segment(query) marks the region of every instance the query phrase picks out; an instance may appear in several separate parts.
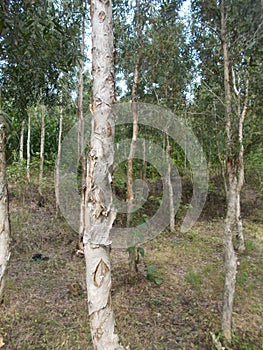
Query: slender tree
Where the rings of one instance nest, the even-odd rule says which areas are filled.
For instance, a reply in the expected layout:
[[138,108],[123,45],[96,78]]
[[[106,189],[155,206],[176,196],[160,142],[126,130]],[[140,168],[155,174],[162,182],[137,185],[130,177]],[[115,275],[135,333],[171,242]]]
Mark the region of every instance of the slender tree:
[[62,139],[63,123],[63,95],[61,90],[60,100],[59,115],[59,130],[58,139],[57,156],[55,168],[55,187],[56,207],[56,216],[60,215],[59,214],[60,198],[59,190],[60,182],[60,172],[61,152]]
[[[242,222],[240,214],[240,194],[244,181],[243,148],[243,126],[247,108],[248,79],[246,83],[246,96],[242,113],[240,109],[240,100],[238,103],[238,119],[233,117],[232,104],[232,98],[229,53],[229,49],[227,39],[227,29],[226,16],[225,1],[221,0],[221,35],[224,63],[224,76],[225,98],[225,119],[226,135],[227,139],[226,144],[226,162],[228,183],[227,204],[227,211],[225,223],[224,239],[225,253],[225,266],[226,270],[224,296],[223,303],[222,328],[223,334],[227,340],[232,340],[232,319],[236,277],[237,269],[237,250],[241,251],[245,249],[242,226]],[[234,87],[237,97],[239,96],[235,80],[234,71],[233,72],[233,81]],[[238,132],[235,138],[234,128],[237,128]],[[235,238],[238,240],[235,246]]]
[[42,196],[41,187],[43,177],[44,165],[44,156],[45,138],[45,119],[46,109],[44,104],[41,104],[41,127],[40,146],[40,156],[39,175],[39,192],[40,196]]
[[29,183],[30,181],[30,160],[31,156],[30,154],[31,136],[31,111],[29,111],[28,116],[28,126],[27,124],[28,129],[27,136],[27,163],[26,167],[27,173],[27,179]]
[[77,101],[78,109],[78,157],[80,162],[81,180],[81,201],[80,214],[80,218],[79,239],[81,245],[82,241],[85,224],[85,198],[86,190],[85,186],[86,174],[86,162],[84,148],[84,127],[83,104],[83,78],[84,62],[85,40],[85,15],[86,7],[85,1],[82,10],[81,8],[82,13],[81,20],[82,25],[81,28],[81,57],[79,66],[78,77],[78,97]]
[[167,170],[166,179],[169,195],[169,201],[170,221],[170,228],[171,232],[174,232],[175,230],[175,218],[174,199],[173,188],[171,178],[172,174],[171,173],[171,155],[172,147],[170,146],[169,137],[169,136],[166,129],[166,150]]
[[21,124],[20,136],[19,147],[19,157],[21,167],[23,165],[24,153],[24,133],[25,125],[25,121],[23,120]]
[[114,148],[114,122],[115,116],[114,105],[115,101],[114,52],[112,24],[112,4],[110,0],[103,1],[97,0],[91,0],[92,43],[92,68],[93,84],[92,125],[90,145],[88,155],[85,205],[85,227],[83,240],[85,256],[89,313],[94,350],[112,350],[123,349],[114,330],[115,323],[111,300],[111,294],[110,231],[116,215],[113,209],[111,183],[111,174],[113,166]]
[[[133,128],[132,137],[128,159],[127,170],[127,227],[129,227],[131,222],[131,215],[133,207],[134,196],[133,189],[133,160],[135,155],[136,147],[138,136],[138,127],[137,96],[138,92],[140,71],[143,57],[143,50],[142,33],[143,25],[140,13],[140,0],[136,0],[136,15],[135,19],[136,23],[136,29],[138,41],[138,48],[136,64],[135,66],[132,90],[132,116]],[[129,249],[129,266],[131,274],[135,274],[137,271],[137,255],[135,247],[130,247],[133,249]]]
[[10,256],[10,226],[9,221],[8,198],[8,194],[6,178],[6,162],[5,158],[6,138],[6,131],[5,120],[2,114],[0,116],[0,301],[2,301],[4,291],[4,287],[7,268],[8,263]]
[[[244,183],[244,161],[243,128],[249,105],[252,105],[253,98],[249,91],[252,82],[256,88],[255,82],[259,77],[255,75],[257,65],[260,42],[262,38],[262,18],[260,12],[260,1],[233,2],[226,0],[208,2],[201,0],[192,0],[193,28],[194,45],[199,55],[200,65],[200,72],[202,76],[201,86],[196,91],[199,95],[199,104],[206,102],[202,106],[207,122],[202,130],[202,136],[207,135],[209,147],[211,147],[211,130],[215,130],[215,148],[223,176],[227,207],[224,234],[225,264],[225,279],[222,321],[222,333],[228,341],[232,339],[232,320],[238,259],[238,252],[245,250],[241,212],[240,194]],[[206,127],[209,122],[211,127]]]

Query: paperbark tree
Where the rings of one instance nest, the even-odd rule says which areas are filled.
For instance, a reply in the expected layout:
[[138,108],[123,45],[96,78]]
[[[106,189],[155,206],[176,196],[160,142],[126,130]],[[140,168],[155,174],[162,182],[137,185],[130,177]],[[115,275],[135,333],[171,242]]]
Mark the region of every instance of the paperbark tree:
[[78,77],[78,98],[77,102],[78,106],[78,157],[80,162],[81,180],[81,198],[80,217],[79,240],[81,244],[85,225],[85,198],[86,190],[85,186],[86,174],[86,162],[84,150],[84,127],[83,104],[83,78],[84,60],[85,38],[85,3],[84,3],[81,20],[82,21],[81,36],[81,46],[80,44],[81,52],[81,57],[79,66]]
[[[236,117],[232,109],[232,98],[230,70],[229,50],[227,38],[227,28],[225,2],[221,0],[221,36],[224,64],[225,111],[226,149],[226,165],[228,185],[227,200],[227,211],[225,223],[224,239],[225,257],[225,283],[223,303],[222,326],[222,330],[223,334],[227,340],[232,340],[232,319],[238,257],[237,256],[237,251],[241,251],[245,249],[242,227],[242,220],[240,214],[240,194],[244,181],[243,148],[243,126],[247,108],[248,84],[248,79],[246,83],[245,99],[242,113],[241,110],[241,104],[238,100],[238,112]],[[240,95],[238,92],[235,80],[235,76],[233,74],[232,84],[238,99]]]
[[58,216],[59,215],[60,199],[59,187],[60,183],[60,171],[61,151],[62,138],[63,124],[63,108],[62,101],[63,103],[63,98],[62,91],[60,97],[59,122],[59,126],[58,145],[57,156],[55,170],[55,188],[56,208],[56,216]]
[[[137,59],[134,72],[134,76],[132,90],[132,118],[133,126],[132,141],[131,141],[127,167],[127,227],[129,227],[131,222],[131,215],[133,207],[134,196],[133,189],[133,161],[135,153],[138,136],[138,124],[137,101],[138,88],[139,82],[139,78],[143,55],[142,40],[142,25],[140,15],[140,0],[137,0],[136,3],[137,16],[136,17],[136,26],[138,41],[138,50]],[[133,249],[129,249],[129,265],[130,273],[134,275],[137,271],[137,252],[135,247],[130,247]]]
[[10,226],[9,222],[8,201],[8,195],[6,177],[6,162],[5,158],[6,138],[6,129],[4,116],[0,115],[0,302],[2,301],[4,290],[5,279],[7,268],[8,263],[10,256]]
[[175,230],[175,218],[174,199],[173,188],[171,178],[172,174],[171,173],[171,149],[172,151],[169,141],[169,136],[166,129],[166,151],[167,167],[167,171],[166,180],[169,193],[169,201],[170,221],[170,228],[171,232],[174,232]]
[[29,111],[28,116],[28,124],[27,141],[27,163],[26,168],[27,172],[27,179],[29,183],[30,181],[30,146],[31,130],[31,111]]
[[39,174],[39,188],[38,188],[40,196],[42,196],[41,186],[43,177],[44,161],[44,155],[45,137],[45,115],[46,109],[44,105],[42,103],[41,108],[41,127],[40,146],[40,155]]
[[24,149],[24,133],[25,125],[25,121],[23,120],[21,124],[20,136],[19,149],[19,157],[21,167],[23,165]]
[[83,240],[86,265],[86,274],[89,312],[92,338],[94,349],[101,350],[114,350],[123,349],[114,330],[114,317],[111,300],[111,278],[110,247],[111,243],[110,232],[116,214],[114,210],[111,185],[111,175],[113,167],[114,151],[115,114],[114,107],[115,99],[114,54],[112,23],[112,1],[91,0],[92,43],[92,70],[93,84],[92,125],[90,145],[87,157],[87,172],[85,206],[85,226]]

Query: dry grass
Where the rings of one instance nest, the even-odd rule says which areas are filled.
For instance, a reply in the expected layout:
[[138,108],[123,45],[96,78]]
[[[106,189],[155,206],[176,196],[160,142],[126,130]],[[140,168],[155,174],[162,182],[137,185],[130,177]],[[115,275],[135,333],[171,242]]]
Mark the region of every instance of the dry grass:
[[[219,335],[224,276],[223,271],[223,250],[222,243],[223,219],[199,222],[189,233],[182,235],[179,231],[172,235],[166,231],[144,246],[146,254],[140,266],[140,272],[134,281],[129,278],[126,252],[118,250],[112,250],[113,280],[113,301],[118,333],[123,344],[130,345],[131,350],[172,349],[199,350],[212,349],[210,331]],[[13,249],[9,269],[4,303],[0,306],[0,333],[5,343],[3,350],[36,350],[53,349],[61,350],[92,349],[88,322],[85,283],[85,267],[84,260],[75,256],[77,234],[71,231],[63,219],[56,219],[54,215],[53,198],[47,197],[44,207],[39,207],[32,187],[21,208],[20,198],[13,197],[11,201],[11,210]],[[247,252],[241,256],[237,282],[234,321],[234,343],[227,349],[240,350],[254,350],[263,349],[263,298],[262,289],[263,263],[262,259],[263,245],[263,223],[246,220],[244,224],[247,243]],[[162,284],[158,285],[145,278],[145,266],[154,266]],[[32,256],[38,252],[50,259],[34,261]]]

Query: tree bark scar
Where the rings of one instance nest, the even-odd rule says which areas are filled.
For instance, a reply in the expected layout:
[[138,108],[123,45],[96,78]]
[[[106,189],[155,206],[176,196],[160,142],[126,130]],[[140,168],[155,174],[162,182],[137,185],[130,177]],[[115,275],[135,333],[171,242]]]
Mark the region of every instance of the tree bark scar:
[[105,277],[108,273],[109,272],[109,268],[105,262],[101,259],[99,263],[96,268],[94,275],[94,282],[95,286],[100,287],[102,284]]
[[104,11],[101,11],[99,14],[99,19],[100,23],[103,23],[106,17],[106,15]]

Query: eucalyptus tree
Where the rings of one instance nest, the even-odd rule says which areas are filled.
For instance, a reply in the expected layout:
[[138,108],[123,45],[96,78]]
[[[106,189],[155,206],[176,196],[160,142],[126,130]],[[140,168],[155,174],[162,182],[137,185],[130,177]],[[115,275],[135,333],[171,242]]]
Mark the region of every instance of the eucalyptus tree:
[[214,108],[224,121],[224,150],[223,173],[226,179],[227,207],[224,235],[225,259],[225,284],[223,304],[222,327],[223,334],[228,341],[232,339],[232,317],[238,257],[237,252],[245,249],[240,208],[240,195],[244,181],[244,146],[243,133],[244,121],[248,114],[249,102],[252,95],[251,88],[253,80],[254,69],[251,65],[252,58],[257,60],[259,40],[262,35],[262,25],[260,12],[261,2],[233,2],[225,0],[215,1],[208,3],[204,1],[192,1],[194,37],[194,43],[199,56],[201,68],[202,84],[213,97],[213,101],[219,102],[220,108]]
[[1,50],[0,75],[1,73],[1,86],[3,102],[3,107],[7,101],[20,117],[21,122],[27,118],[29,108],[38,104],[45,105],[47,109],[59,103],[59,78],[62,71],[69,72],[73,72],[75,68],[77,60],[80,55],[79,42],[77,39],[79,34],[79,13],[75,11],[75,7],[69,7],[67,2],[53,1],[41,0],[33,1],[4,1],[0,3],[1,16],[0,20]]
[[114,9],[114,27],[116,39],[117,61],[116,67],[118,75],[122,77],[126,82],[127,88],[126,96],[131,96],[133,83],[134,71],[139,46],[143,46],[143,58],[141,64],[141,75],[138,86],[138,99],[142,101],[161,104],[174,110],[179,108],[183,109],[185,105],[185,95],[188,87],[191,82],[191,76],[192,62],[190,49],[187,43],[187,34],[185,29],[186,23],[179,17],[179,11],[183,2],[182,0],[163,0],[149,2],[141,1],[140,6],[141,10],[140,19],[143,24],[141,45],[136,34],[136,22],[131,20],[131,14],[136,10],[136,5],[133,1],[124,2],[120,1],[116,2]]
[[6,141],[6,129],[5,118],[1,113],[0,118],[0,301],[1,303],[3,298],[4,292],[4,288],[7,269],[8,264],[11,252],[10,241],[10,228],[8,206],[8,196],[6,176],[6,157],[5,153]]

